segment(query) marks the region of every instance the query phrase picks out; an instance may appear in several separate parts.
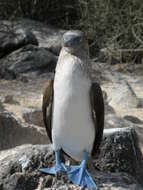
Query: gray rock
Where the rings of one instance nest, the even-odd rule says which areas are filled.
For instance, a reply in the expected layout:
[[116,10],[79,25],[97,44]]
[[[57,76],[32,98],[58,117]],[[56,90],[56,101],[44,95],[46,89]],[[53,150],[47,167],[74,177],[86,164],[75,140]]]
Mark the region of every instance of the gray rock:
[[125,115],[127,116],[124,116],[124,120],[125,119],[132,122],[132,123],[139,124],[143,124],[143,121],[142,121],[138,118],[134,116],[129,115]]
[[41,126],[43,127],[44,125],[43,119],[43,115],[41,109],[24,108],[22,111],[22,116],[25,121],[25,122],[36,125]]
[[15,30],[22,29],[20,28],[25,29],[32,32],[36,37],[38,41],[40,47],[44,47],[49,49],[50,51],[56,55],[58,55],[60,51],[61,47],[61,41],[63,34],[66,31],[64,30],[58,29],[48,25],[46,25],[37,21],[35,21],[28,19],[20,19],[22,20],[14,21],[2,21],[0,22],[0,26],[7,25],[10,29],[11,27],[15,29]]
[[115,111],[112,106],[109,105],[108,102],[104,102],[105,110],[105,115],[111,114],[115,114]]
[[56,55],[60,55],[59,54],[61,48],[62,42],[62,37],[65,32],[65,30],[58,29],[48,25],[47,26],[44,24],[39,22],[26,19],[24,19],[22,20],[17,22],[16,20],[14,23],[16,28],[23,27],[25,28],[26,27],[27,29],[32,31],[35,35],[38,40],[39,44],[40,47],[44,47],[49,49],[50,51]]
[[[121,173],[105,172],[101,172],[97,171],[99,172],[93,172],[92,175],[94,178],[96,182],[98,189],[99,190],[142,190],[143,188],[138,184],[134,178],[129,175],[125,173]],[[52,187],[46,188],[43,189],[46,190],[57,190],[55,189],[62,190],[69,190],[73,189],[78,190],[84,190],[82,189],[89,190],[86,188],[84,188],[73,185],[69,183],[66,182],[68,181],[61,179],[54,183],[53,182]]]
[[4,109],[3,103],[0,99],[0,111],[3,111]]
[[4,97],[4,99],[3,103],[12,104],[19,104],[19,102],[15,100],[13,96],[12,95],[8,95]]
[[113,113],[113,114],[108,113],[108,114],[105,115],[105,128],[114,128],[112,129],[117,128],[132,127],[134,127],[134,124],[130,121],[118,116],[117,115]]
[[[19,190],[17,189],[24,190],[39,190],[43,189],[45,190],[49,189],[53,190],[58,189],[60,190],[65,189],[69,189],[67,190],[74,189],[81,190],[82,188],[74,185],[70,183],[68,179],[66,174],[61,174],[56,177],[42,174],[38,170],[39,168],[48,166],[53,165],[54,159],[55,159],[51,145],[23,145],[10,150],[0,152],[0,186],[2,190]],[[142,190],[142,188],[134,178],[130,175],[126,173],[120,172],[114,172],[90,171],[92,175],[96,182],[96,183],[100,190]]]
[[53,157],[53,151],[50,145],[46,146],[47,145],[22,145],[24,146],[17,147],[13,149],[5,151],[1,151],[0,154],[0,185],[1,189],[6,190],[10,189],[11,190],[16,189],[31,190],[35,189],[38,185],[40,177],[40,173],[38,172],[38,168],[45,166],[44,164],[49,165],[51,161],[52,163]]
[[139,140],[139,144],[142,152],[143,154],[143,127],[138,125],[135,127]]
[[52,70],[53,71],[56,65],[57,59],[54,55],[44,48],[40,48],[36,46],[30,45],[28,45],[14,52],[2,59],[0,61],[1,66],[0,71],[0,76],[5,78],[7,79],[11,78],[15,78],[21,74],[21,73],[25,73],[39,70],[50,71]]
[[138,140],[137,135],[134,129],[132,128],[121,128],[117,129],[105,129],[104,132],[104,137],[101,146],[101,152],[98,158],[95,162],[96,166],[102,171],[121,172],[125,172],[130,174],[136,178],[142,185],[143,183],[143,158],[138,144]]
[[5,26],[6,29],[3,29],[3,31],[1,27],[0,38],[0,57],[2,57],[17,49],[22,47],[28,44],[38,45],[38,42],[34,34],[30,31],[23,28],[15,29],[11,27],[7,27]]
[[143,108],[143,98],[139,98],[140,102],[138,106],[138,108]]
[[48,143],[48,138],[45,129],[37,126],[36,125],[32,125],[25,123],[23,123],[19,120],[12,114],[6,111],[1,111],[0,114],[0,150],[2,150],[14,147],[18,145],[24,144],[26,143],[39,144],[43,144]]
[[140,105],[140,101],[138,97],[136,95],[132,88],[128,82],[124,82],[120,83],[117,83],[113,85],[114,86],[110,88],[110,92],[107,94],[111,94],[109,95],[111,100],[110,101],[110,105],[115,108],[115,107],[119,109],[119,108],[123,109],[128,108],[136,108]]

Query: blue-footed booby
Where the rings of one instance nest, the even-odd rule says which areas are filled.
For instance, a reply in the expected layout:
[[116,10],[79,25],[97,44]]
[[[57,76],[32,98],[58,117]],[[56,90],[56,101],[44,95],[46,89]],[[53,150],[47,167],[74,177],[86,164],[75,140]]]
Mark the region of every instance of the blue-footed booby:
[[[63,36],[63,46],[61,50],[57,64],[56,69],[54,80],[49,80],[46,86],[43,97],[43,104],[42,108],[43,112],[43,117],[47,132],[50,139],[53,144],[56,160],[56,165],[50,168],[43,168],[39,170],[45,173],[55,174],[60,171],[67,172],[68,177],[74,184],[87,187],[91,189],[97,189],[96,184],[88,172],[86,168],[88,158],[97,153],[102,139],[104,124],[104,105],[102,92],[100,87],[98,83],[92,82],[89,70],[90,68],[89,54],[87,37],[83,32],[76,30],[72,30],[66,32]],[[62,150],[72,158],[77,161],[82,162],[77,166],[67,166],[61,162],[60,157],[60,150]]]

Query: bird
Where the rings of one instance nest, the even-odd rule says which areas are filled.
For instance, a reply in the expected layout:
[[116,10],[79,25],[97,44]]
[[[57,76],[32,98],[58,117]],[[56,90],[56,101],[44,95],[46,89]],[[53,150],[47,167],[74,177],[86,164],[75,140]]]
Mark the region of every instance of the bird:
[[[79,30],[70,30],[65,32],[62,38],[62,46],[56,66],[54,79],[48,80],[43,94],[43,101],[42,106],[43,118],[49,139],[53,143],[53,147],[55,152],[55,156],[56,162],[54,166],[45,168],[41,168],[40,171],[46,173],[51,174],[55,174],[58,172],[66,172],[69,178],[72,183],[83,187],[87,187],[91,189],[97,189],[97,186],[91,175],[87,169],[87,163],[88,159],[98,153],[102,139],[104,127],[104,105],[103,94],[100,85],[96,82],[92,82],[90,71],[91,65],[89,58],[89,51],[88,40],[87,35],[83,32]],[[74,165],[68,166],[60,160],[60,155],[63,151],[73,159],[81,163],[78,165]]]

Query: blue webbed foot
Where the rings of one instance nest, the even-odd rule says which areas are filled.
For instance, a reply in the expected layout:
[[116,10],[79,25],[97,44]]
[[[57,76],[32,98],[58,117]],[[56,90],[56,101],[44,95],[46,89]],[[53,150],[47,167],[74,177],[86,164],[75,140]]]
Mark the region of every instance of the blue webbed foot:
[[68,172],[68,176],[71,181],[75,184],[83,187],[88,187],[86,188],[97,190],[97,188],[96,184],[88,172],[86,168],[87,154],[87,152],[85,152],[84,157],[84,159],[79,166],[71,166],[69,171]]
[[58,172],[67,172],[68,169],[66,165],[65,167],[65,164],[60,161],[59,150],[57,150],[56,152],[55,150],[56,162],[55,166],[54,166],[50,168],[43,168],[39,169],[41,172],[49,174],[56,174]]
[[50,168],[43,168],[39,169],[41,172],[49,174],[56,174],[58,172],[66,172],[67,171],[67,167],[63,164],[65,163],[61,163],[57,165],[56,163],[55,166],[54,166]]

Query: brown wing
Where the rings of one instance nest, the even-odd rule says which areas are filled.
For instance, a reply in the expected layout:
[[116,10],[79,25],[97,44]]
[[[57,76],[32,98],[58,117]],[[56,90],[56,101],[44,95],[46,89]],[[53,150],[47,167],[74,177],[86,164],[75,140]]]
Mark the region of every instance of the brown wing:
[[52,109],[53,93],[53,80],[48,80],[46,84],[46,85],[43,95],[42,110],[43,114],[43,118],[47,133],[50,140],[52,143],[52,135],[51,130],[52,132],[51,125],[52,113]]
[[96,133],[93,147],[92,154],[93,155],[94,155],[99,152],[99,147],[102,139],[104,126],[104,102],[103,98],[102,91],[98,83],[93,83],[91,87],[91,91],[90,95],[92,111],[93,120],[95,125],[95,129]]

